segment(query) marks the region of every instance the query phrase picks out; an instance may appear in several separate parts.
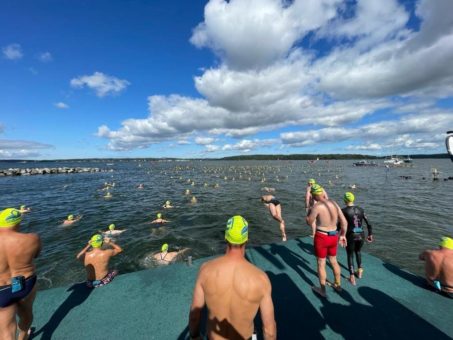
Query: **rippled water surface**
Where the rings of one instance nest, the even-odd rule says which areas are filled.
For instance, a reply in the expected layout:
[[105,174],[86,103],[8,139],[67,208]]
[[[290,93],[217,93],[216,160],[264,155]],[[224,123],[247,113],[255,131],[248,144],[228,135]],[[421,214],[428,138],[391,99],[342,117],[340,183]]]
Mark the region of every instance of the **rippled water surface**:
[[[428,247],[435,247],[441,235],[453,234],[451,209],[453,201],[453,180],[447,181],[442,180],[453,175],[453,163],[446,160],[415,160],[412,168],[352,167],[353,161],[320,161],[312,165],[305,161],[186,161],[182,162],[130,161],[115,161],[111,163],[101,161],[34,163],[21,164],[0,162],[0,168],[19,167],[45,167],[74,166],[99,167],[109,171],[101,173],[46,175],[0,178],[0,209],[26,204],[34,210],[23,219],[22,230],[26,232],[36,232],[41,236],[44,246],[41,255],[36,261],[40,288],[48,288],[83,280],[85,274],[82,265],[75,260],[75,255],[84,247],[91,236],[100,229],[105,230],[110,223],[115,223],[119,229],[128,228],[116,241],[125,249],[123,254],[113,258],[113,264],[123,273],[144,269],[154,265],[145,260],[146,256],[160,248],[165,241],[171,248],[190,247],[194,258],[218,254],[224,251],[223,231],[227,218],[238,213],[249,221],[251,246],[279,241],[279,227],[259,200],[265,186],[275,188],[277,198],[281,201],[289,239],[310,234],[304,220],[304,194],[306,180],[313,177],[326,188],[330,197],[341,203],[342,195],[355,183],[356,203],[364,208],[374,228],[375,242],[364,247],[365,251],[418,274],[422,274],[422,266],[417,259],[419,252]],[[61,222],[69,214],[83,214],[82,220],[70,227],[61,227]],[[149,223],[159,211],[171,222],[159,228]],[[115,183],[111,199],[105,199],[102,189],[105,182]],[[431,170],[435,166],[441,173],[441,181],[431,181]],[[167,199],[177,207],[165,210],[161,208]],[[197,197],[197,204],[190,203],[191,196]],[[144,190],[136,189],[139,183],[144,183]],[[404,180],[399,176],[412,176]],[[190,189],[190,196],[184,193]]]

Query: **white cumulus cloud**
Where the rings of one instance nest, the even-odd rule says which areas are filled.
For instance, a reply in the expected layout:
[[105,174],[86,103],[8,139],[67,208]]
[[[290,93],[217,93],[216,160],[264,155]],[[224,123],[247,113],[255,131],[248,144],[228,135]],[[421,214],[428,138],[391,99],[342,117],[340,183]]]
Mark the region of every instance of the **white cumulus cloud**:
[[113,76],[107,75],[101,72],[95,72],[91,75],[86,75],[71,79],[70,85],[75,88],[80,88],[87,87],[95,91],[98,97],[103,97],[107,95],[117,94],[126,89],[130,84],[127,80],[120,79]]
[[51,53],[49,52],[43,52],[38,55],[38,58],[41,62],[46,63],[53,61],[53,57]]
[[56,102],[58,103],[54,103],[54,106],[60,109],[68,109],[69,107],[66,103],[62,102]]
[[11,60],[15,60],[20,59],[24,56],[23,55],[22,49],[20,44],[15,43],[6,46],[2,48],[2,51],[4,58]]

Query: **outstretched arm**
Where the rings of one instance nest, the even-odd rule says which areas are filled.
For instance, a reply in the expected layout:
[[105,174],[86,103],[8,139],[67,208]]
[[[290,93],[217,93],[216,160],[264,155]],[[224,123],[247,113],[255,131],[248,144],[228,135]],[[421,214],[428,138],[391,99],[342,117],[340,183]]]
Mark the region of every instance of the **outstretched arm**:
[[271,293],[271,285],[269,280],[266,275],[265,290],[264,295],[260,303],[260,313],[263,325],[263,335],[265,340],[274,340],[277,338],[276,335],[277,332],[275,319],[274,314],[274,308]]
[[110,251],[112,251],[111,255],[114,256],[122,252],[123,250],[122,248],[113,242],[109,240],[108,239],[105,243],[110,245],[113,249]]
[[201,277],[202,275],[203,265],[200,269],[193,293],[193,298],[189,316],[189,325],[190,337],[195,339],[200,337],[200,329],[201,313],[203,308],[205,304],[205,297],[201,282]]

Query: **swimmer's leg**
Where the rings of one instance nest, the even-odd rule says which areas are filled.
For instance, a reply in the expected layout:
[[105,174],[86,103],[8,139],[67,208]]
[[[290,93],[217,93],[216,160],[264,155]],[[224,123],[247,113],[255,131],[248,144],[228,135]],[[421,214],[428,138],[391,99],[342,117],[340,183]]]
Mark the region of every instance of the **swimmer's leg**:
[[0,339],[14,340],[16,337],[16,331],[17,327],[16,320],[16,311],[17,307],[15,303],[11,305],[6,307],[0,307]]
[[269,204],[269,210],[271,215],[274,219],[280,223],[280,228],[282,235],[282,240],[285,241],[286,241],[285,223],[281,216],[281,206],[279,205],[275,206],[274,204]]
[[355,285],[356,283],[355,279],[354,264],[353,258],[354,256],[354,241],[349,239],[348,238],[346,248],[347,256],[348,268],[350,273],[350,277],[349,280],[352,285]]
[[358,270],[358,275],[360,279],[362,276],[363,270],[362,266],[361,253],[361,249],[364,243],[363,239],[359,241],[355,241],[355,253],[357,262]]
[[317,258],[317,268],[319,281],[320,287],[318,287],[312,286],[312,288],[315,292],[324,297],[326,297],[326,259],[324,258]]
[[337,261],[337,260],[336,256],[329,256],[329,260],[331,265],[332,265],[334,276],[335,279],[333,288],[337,291],[341,291],[341,269]]
[[17,304],[17,313],[19,317],[18,327],[19,331],[18,340],[27,340],[29,336],[30,332],[30,328],[33,320],[33,303],[36,296],[37,286],[36,283],[29,295]]

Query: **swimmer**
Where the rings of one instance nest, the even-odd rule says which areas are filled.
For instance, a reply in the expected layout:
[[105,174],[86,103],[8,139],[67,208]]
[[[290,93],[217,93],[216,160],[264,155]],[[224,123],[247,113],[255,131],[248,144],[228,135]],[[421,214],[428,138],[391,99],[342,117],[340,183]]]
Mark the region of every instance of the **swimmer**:
[[[317,259],[317,268],[320,287],[312,286],[313,291],[326,298],[326,287],[327,281],[326,276],[326,257],[328,257],[333,270],[335,280],[332,286],[337,292],[341,291],[341,270],[336,257],[338,244],[345,248],[347,244],[346,236],[347,222],[340,208],[337,203],[330,199],[326,199],[323,188],[315,183],[311,189],[311,193],[316,202],[305,219],[309,227],[316,223],[317,227],[314,239],[314,245],[315,255]],[[340,223],[340,235],[338,235],[337,226]]]
[[190,195],[190,193],[191,193],[189,189],[186,189],[184,194],[186,195]]
[[161,213],[157,213],[156,217],[158,217],[150,223],[155,224],[161,224],[166,223],[171,221],[167,220],[166,220],[162,218],[162,214]]
[[280,228],[282,237],[282,241],[287,241],[285,226],[285,222],[282,218],[281,211],[281,205],[279,201],[272,195],[262,195],[261,200],[268,208],[271,215],[274,219],[280,223]]
[[16,339],[16,329],[18,332],[18,339],[28,339],[33,318],[33,304],[36,294],[37,289],[36,284],[37,279],[36,272],[36,268],[33,262],[38,256],[41,250],[41,242],[39,236],[33,233],[22,233],[20,229],[20,224],[22,220],[22,215],[18,210],[11,208],[0,211],[0,287],[0,339]]
[[[315,179],[308,179],[308,184],[306,188],[305,202],[305,206],[306,214],[308,215],[315,202],[311,193],[311,189],[316,183]],[[314,238],[316,231],[316,225],[314,224],[310,227],[312,227],[312,232],[310,236]],[[325,199],[328,199],[328,195],[326,191],[324,190],[323,190],[325,197]]]
[[[79,253],[76,257],[78,260],[82,261],[85,267],[87,276],[86,285],[90,288],[97,288],[105,285],[111,282],[118,273],[118,270],[109,270],[108,266],[110,258],[122,252],[122,248],[109,240],[104,240],[100,234],[95,234],[90,240],[86,246]],[[102,249],[103,244],[110,245],[113,249]]]
[[419,259],[425,262],[425,276],[428,285],[436,289],[440,293],[445,296],[453,299],[453,239],[449,237],[443,237],[439,245],[439,249],[430,250],[426,250],[419,255]]
[[[367,242],[371,243],[373,241],[372,228],[362,208],[354,205],[355,195],[350,192],[346,192],[343,198],[346,206],[342,211],[347,221],[347,230],[346,234],[347,244],[346,249],[348,261],[348,267],[350,272],[350,276],[349,280],[352,285],[356,285],[355,274],[358,278],[362,278],[363,272],[361,257],[361,249],[364,243],[365,238],[365,234],[362,221],[365,221],[368,230],[368,234],[366,238]],[[355,254],[358,268],[357,273],[354,270],[354,252]]]
[[19,212],[22,214],[31,212],[31,208],[30,208],[25,205],[21,205],[19,209]]
[[171,205],[171,201],[167,200],[163,206],[161,206],[165,209],[170,209],[175,207]]
[[348,187],[351,189],[357,189],[357,188],[356,184],[353,184]]
[[153,255],[154,260],[159,264],[162,265],[167,265],[175,262],[179,259],[187,252],[191,249],[189,248],[185,248],[179,251],[175,251],[171,252],[168,251],[169,246],[166,242],[165,244],[163,244],[161,248],[161,252],[158,253]]
[[103,196],[104,198],[109,199],[113,197],[111,193],[108,191],[107,191],[106,195]]
[[63,225],[72,225],[74,223],[78,222],[82,217],[82,215],[76,216],[75,216],[71,214],[69,216],[68,214],[67,220],[66,218],[63,222]]
[[269,192],[275,192],[275,188],[265,187],[264,186],[261,190],[271,193]]
[[190,201],[190,203],[195,204],[197,203],[197,198],[194,196],[193,195]]
[[110,224],[107,231],[105,231],[101,232],[105,239],[109,238],[109,239],[126,231],[127,229],[120,230],[116,228],[115,224]]
[[140,183],[137,187],[137,189],[140,189],[138,190],[143,189],[144,189],[144,184]]

